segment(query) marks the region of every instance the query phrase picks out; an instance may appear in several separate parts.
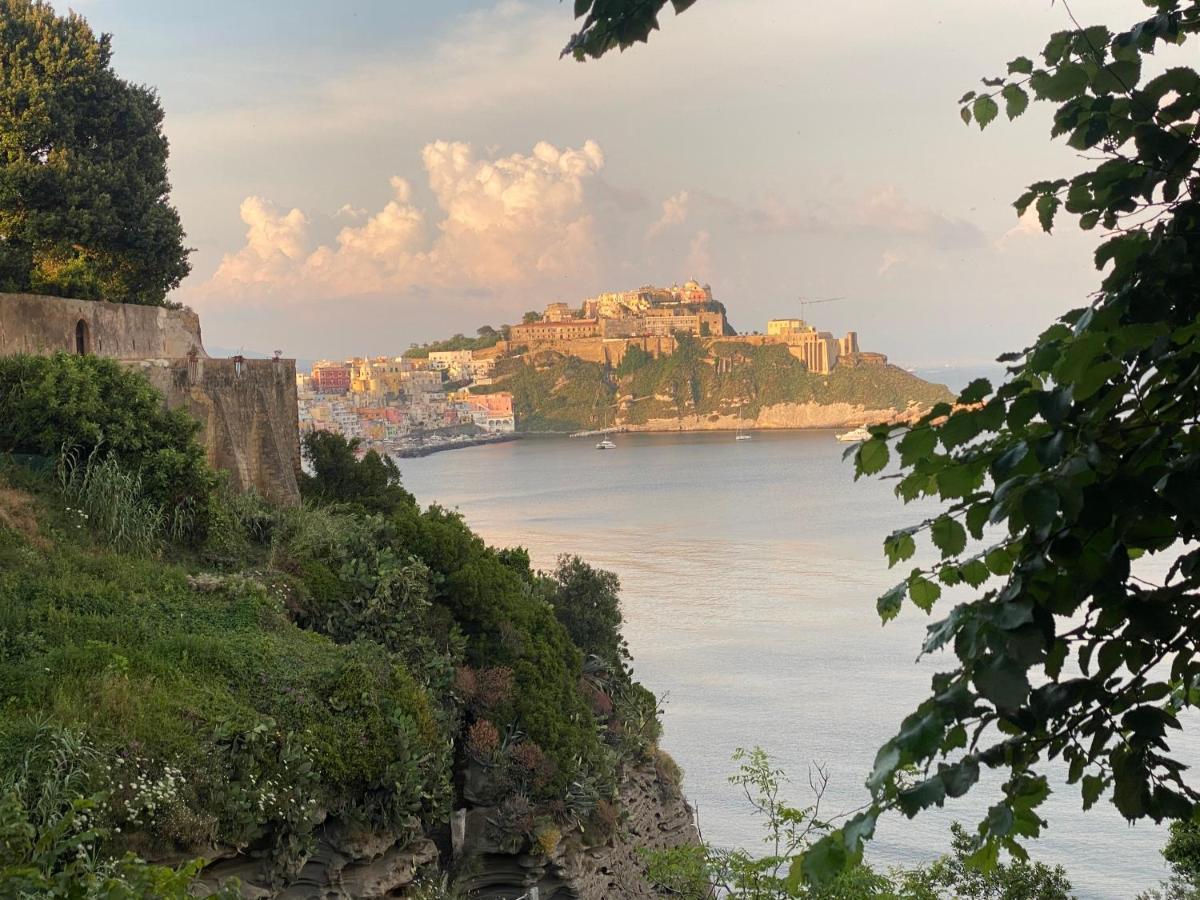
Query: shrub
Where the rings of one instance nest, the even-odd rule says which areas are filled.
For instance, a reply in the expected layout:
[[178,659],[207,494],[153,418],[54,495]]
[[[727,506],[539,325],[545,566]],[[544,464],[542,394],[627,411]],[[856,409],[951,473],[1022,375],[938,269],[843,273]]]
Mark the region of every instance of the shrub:
[[325,431],[318,431],[307,434],[302,443],[303,456],[313,471],[312,475],[305,473],[301,475],[301,490],[305,498],[320,503],[339,503],[353,505],[367,512],[390,515],[406,507],[415,507],[415,499],[401,486],[399,469],[391,458],[369,449],[361,458],[357,456],[360,444],[358,439],[348,440],[339,434]]
[[584,653],[593,655],[618,668],[630,657],[620,630],[622,623],[619,598],[620,584],[615,573],[593,568],[577,556],[564,555],[559,557],[552,579],[554,588],[552,602],[556,616],[566,629],[572,640]]
[[131,370],[110,359],[61,353],[51,356],[0,356],[0,451],[58,458],[65,449],[86,460],[100,447],[127,471],[140,473],[143,492],[149,502],[162,508],[170,521],[178,510],[191,510],[190,538],[202,536],[207,528],[210,499],[217,480],[195,439],[199,425],[181,410],[165,410],[163,398],[140,373]]
[[472,724],[468,729],[466,746],[468,754],[475,760],[486,763],[492,760],[500,746],[500,738],[499,733],[494,724],[485,719],[480,719]]

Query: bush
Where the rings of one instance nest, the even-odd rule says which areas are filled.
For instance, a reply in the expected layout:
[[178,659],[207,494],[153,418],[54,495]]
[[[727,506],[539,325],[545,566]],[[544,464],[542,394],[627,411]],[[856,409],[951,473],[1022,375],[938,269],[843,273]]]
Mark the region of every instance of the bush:
[[106,358],[59,353],[53,356],[0,356],[0,452],[38,455],[58,459],[65,450],[76,453],[78,459],[87,459],[94,453],[109,454],[128,472],[140,473],[142,490],[149,503],[160,507],[171,521],[180,510],[192,517],[189,537],[201,537],[207,529],[211,497],[217,480],[195,439],[200,426],[183,411],[165,409],[163,398],[142,375]]
[[303,458],[313,468],[313,474],[302,473],[301,489],[305,498],[315,502],[349,504],[370,513],[394,514],[402,508],[415,507],[415,499],[401,486],[399,469],[390,457],[382,456],[373,450],[367,451],[361,459],[357,458],[360,442],[357,438],[349,440],[339,434],[325,431],[318,431],[307,434],[302,443]]
[[553,589],[552,602],[557,619],[563,624],[574,643],[586,654],[596,656],[619,669],[629,657],[627,646],[620,632],[622,621],[619,597],[620,585],[618,577],[612,572],[593,568],[577,556],[564,555],[559,557],[557,567],[552,577]]

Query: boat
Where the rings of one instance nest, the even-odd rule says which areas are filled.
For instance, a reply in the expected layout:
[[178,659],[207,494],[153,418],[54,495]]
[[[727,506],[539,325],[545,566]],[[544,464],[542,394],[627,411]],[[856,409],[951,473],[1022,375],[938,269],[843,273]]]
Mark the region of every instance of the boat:
[[750,433],[739,430],[735,436],[735,441],[748,441],[752,439],[752,435]]
[[850,431],[836,435],[837,441],[848,442],[859,442],[867,440],[871,437],[871,434],[865,425],[856,428]]
[[605,438],[596,443],[596,449],[601,450],[607,450],[616,449],[616,443],[609,439]]

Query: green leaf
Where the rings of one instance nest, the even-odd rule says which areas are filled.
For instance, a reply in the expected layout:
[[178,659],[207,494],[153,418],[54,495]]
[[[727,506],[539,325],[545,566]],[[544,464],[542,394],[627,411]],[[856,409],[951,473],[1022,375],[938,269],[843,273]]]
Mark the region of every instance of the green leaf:
[[913,427],[899,442],[897,447],[899,451],[902,465],[910,466],[919,460],[927,459],[933,455],[937,445],[937,435],[932,427]]
[[975,404],[981,401],[992,392],[992,384],[988,379],[984,378],[973,379],[963,390],[958,397],[958,403],[965,405]]
[[1013,120],[1022,114],[1028,108],[1029,98],[1027,92],[1017,85],[1010,84],[1003,87],[1002,94],[1005,101],[1005,112],[1009,120]]
[[965,105],[960,108],[960,116],[965,125],[970,125],[972,118],[971,110],[970,106]]
[[1028,75],[1032,73],[1033,69],[1033,64],[1031,60],[1023,56],[1019,56],[1008,63],[1007,70],[1009,74],[1021,74]]
[[972,109],[975,120],[978,122],[981,130],[993,121],[998,114],[999,110],[997,103],[989,96],[980,96],[975,99]]
[[884,540],[884,548],[890,569],[899,562],[908,559],[914,555],[916,548],[915,540],[911,531],[906,530],[892,533]]
[[1006,575],[1012,571],[1013,563],[1012,555],[1006,547],[996,547],[987,553],[984,559],[985,566],[994,574],[1000,576]]
[[961,567],[961,573],[964,580],[972,587],[979,587],[991,577],[991,573],[988,566],[982,560],[973,560]]
[[995,704],[998,709],[1004,710],[1017,708],[1023,703],[1028,695],[1030,687],[1026,670],[1013,660],[1003,656],[990,656],[975,672],[974,683],[981,695]]
[[1026,492],[1022,500],[1022,509],[1026,517],[1033,526],[1039,529],[1048,529],[1054,521],[1059,508],[1059,499],[1057,491],[1049,485],[1037,485]]
[[913,603],[921,609],[928,613],[941,595],[941,587],[935,582],[929,580],[914,570],[908,581],[908,592]]
[[939,775],[945,786],[945,792],[947,797],[954,798],[964,796],[978,780],[980,773],[979,761],[974,757],[968,755],[957,763],[942,769]]
[[856,478],[866,475],[872,475],[884,470],[889,460],[889,450],[886,440],[878,436],[875,436],[861,444],[856,455]]
[[1099,69],[1092,80],[1092,89],[1095,94],[1116,93],[1127,93],[1135,88],[1140,78],[1141,70],[1140,60],[1136,59],[1116,60]]
[[1037,201],[1036,208],[1039,222],[1043,230],[1048,233],[1052,231],[1053,223],[1056,212],[1060,204],[1059,198],[1052,194],[1043,194]]
[[967,534],[965,528],[957,521],[949,515],[943,514],[934,521],[931,527],[931,538],[940,551],[943,559],[959,554],[964,550],[967,542]]
[[894,587],[879,597],[877,601],[877,611],[881,619],[885,624],[897,616],[901,608],[904,595],[906,591],[906,582]]
[[899,765],[902,757],[900,749],[890,741],[881,747],[877,753],[873,770],[867,781],[868,786],[872,793],[878,793],[895,772]]

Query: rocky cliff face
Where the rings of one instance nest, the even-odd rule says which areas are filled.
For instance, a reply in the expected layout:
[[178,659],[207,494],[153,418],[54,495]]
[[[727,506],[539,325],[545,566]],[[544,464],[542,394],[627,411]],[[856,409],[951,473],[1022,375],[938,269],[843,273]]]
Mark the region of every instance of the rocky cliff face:
[[914,405],[905,410],[886,408],[877,409],[842,402],[825,404],[809,402],[805,403],[786,403],[763,407],[758,416],[752,419],[729,415],[688,416],[669,418],[653,418],[642,424],[622,426],[631,431],[691,431],[753,429],[797,429],[850,428],[868,424],[892,423],[916,420],[928,410],[927,406]]
[[506,852],[488,837],[487,819],[492,810],[483,807],[470,810],[464,818],[462,863],[470,896],[482,900],[516,900],[523,897],[533,900],[648,900],[659,896],[647,881],[640,851],[669,849],[697,841],[693,812],[676,786],[664,782],[650,765],[625,772],[620,789],[621,822],[612,838],[598,846],[582,846],[578,840],[565,839],[550,857]]
[[[676,786],[663,781],[651,764],[625,772],[619,793],[620,823],[614,836],[598,846],[586,846],[576,837],[566,837],[549,857],[529,852],[515,852],[491,839],[488,821],[495,809],[488,807],[467,808],[456,813],[453,866],[465,891],[475,900],[650,900],[659,896],[647,881],[641,851],[678,847],[698,840],[692,810]],[[209,890],[240,881],[242,895],[250,900],[354,900],[405,896],[423,872],[436,872],[445,862],[435,842],[411,830],[401,834],[376,834],[353,831],[333,821],[318,831],[316,849],[287,888],[272,888],[269,857],[209,850],[207,856],[216,858],[205,871],[201,885]]]

